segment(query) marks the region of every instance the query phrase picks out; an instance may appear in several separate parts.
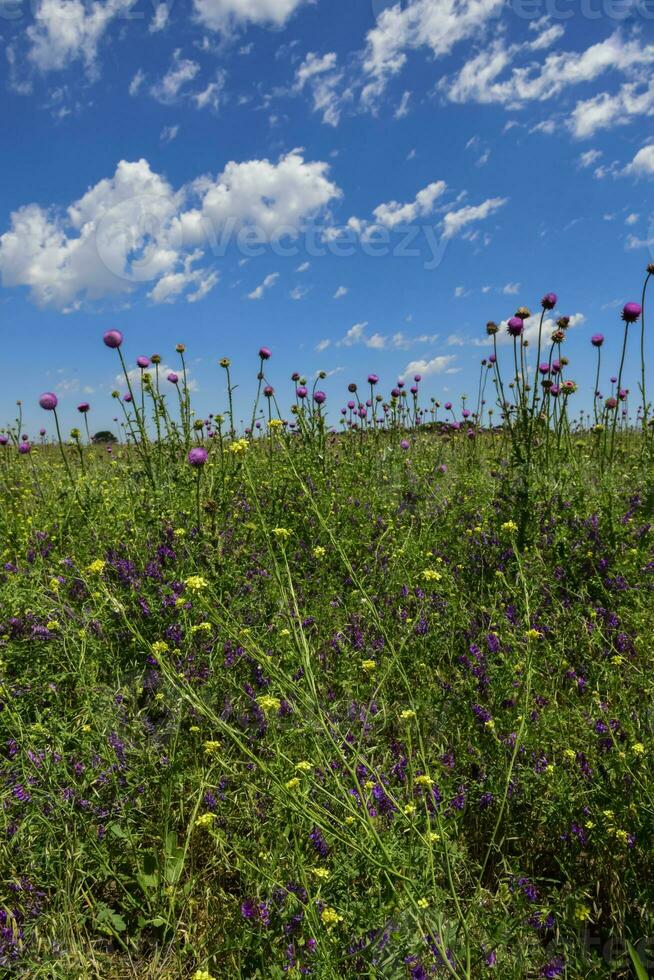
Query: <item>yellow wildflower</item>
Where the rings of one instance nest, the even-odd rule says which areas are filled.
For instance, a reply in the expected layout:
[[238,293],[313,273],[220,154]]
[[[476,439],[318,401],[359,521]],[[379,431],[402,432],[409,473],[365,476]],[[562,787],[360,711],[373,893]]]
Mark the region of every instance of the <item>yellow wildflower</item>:
[[442,574],[436,570],[430,569],[425,569],[422,574],[423,578],[427,581],[440,581],[442,578]]
[[416,777],[414,781],[416,785],[429,787],[432,786],[433,782],[432,778],[425,774]]
[[376,663],[374,660],[368,659],[361,662],[361,668],[366,672],[373,672],[376,668]]
[[169,651],[169,646],[166,642],[162,640],[157,640],[152,645],[152,652],[156,655],[165,653]]
[[426,909],[429,907],[429,903],[427,899],[423,898],[420,898],[417,903],[418,907],[422,909]]
[[322,559],[326,554],[326,550],[323,546],[318,546],[313,549],[313,554],[314,558],[318,559]]
[[404,808],[404,812],[406,816],[411,816],[415,815],[416,811],[416,806],[413,804],[407,804]]
[[101,574],[104,570],[106,566],[106,562],[100,559],[97,559],[87,566],[87,571],[91,574]]
[[632,748],[634,754],[641,757],[645,752],[645,746],[641,743],[635,743]]
[[321,920],[329,929],[343,921],[342,916],[339,915],[334,908],[328,906],[323,909],[321,916]]
[[257,703],[264,713],[271,711],[278,711],[282,705],[278,698],[268,695],[263,695],[257,698]]
[[407,721],[415,718],[416,714],[414,710],[407,709],[400,713],[400,720]]
[[312,874],[317,878],[322,880],[326,880],[330,877],[330,873],[328,869],[322,868],[316,868],[312,870]]
[[506,533],[510,534],[514,533],[518,531],[518,526],[515,522],[510,520],[506,522],[501,525],[501,530]]
[[207,829],[212,826],[215,819],[215,815],[213,813],[207,812],[198,817],[195,822],[195,827],[201,829]]
[[220,750],[222,744],[218,741],[210,741],[212,740],[204,742],[204,754],[208,757],[215,756]]
[[301,781],[298,777],[294,777],[285,783],[285,788],[290,791],[297,789],[301,785]]
[[272,534],[280,541],[285,541],[290,537],[291,533],[288,529],[282,527],[278,527],[273,529]]
[[185,582],[186,587],[191,591],[198,592],[208,587],[208,583],[202,576],[194,575],[186,579]]

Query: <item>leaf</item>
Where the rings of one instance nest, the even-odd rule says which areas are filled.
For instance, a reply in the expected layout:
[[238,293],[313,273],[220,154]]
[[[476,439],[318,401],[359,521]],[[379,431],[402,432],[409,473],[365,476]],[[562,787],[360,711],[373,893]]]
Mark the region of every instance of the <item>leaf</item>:
[[645,967],[644,967],[636,950],[628,940],[626,944],[636,974],[637,980],[648,980],[648,976]]
[[101,927],[103,926],[111,932],[117,933],[124,932],[127,927],[125,922],[122,916],[114,910],[107,906],[103,905],[98,907],[97,922]]

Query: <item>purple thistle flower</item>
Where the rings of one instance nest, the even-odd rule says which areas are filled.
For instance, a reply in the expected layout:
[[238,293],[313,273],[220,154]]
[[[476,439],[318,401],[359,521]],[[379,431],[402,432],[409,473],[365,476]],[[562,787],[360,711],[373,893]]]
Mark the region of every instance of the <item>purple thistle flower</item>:
[[592,345],[598,348],[602,346],[604,342],[604,335],[600,333],[594,334],[591,338]]
[[179,377],[175,372],[169,372],[167,376],[167,380],[171,383],[176,385],[177,383],[178,385]]
[[316,404],[321,405],[325,403],[327,396],[323,391],[318,390],[314,394],[314,400]]
[[51,411],[55,410],[58,404],[58,398],[53,392],[44,392],[39,399],[39,404],[44,410]]
[[640,304],[633,302],[629,302],[625,304],[622,313],[622,318],[625,323],[634,323],[640,318],[642,310]]
[[372,373],[370,374],[369,374],[367,379],[368,383],[372,386],[376,385],[379,381],[379,377],[376,374]]
[[103,336],[103,341],[106,346],[112,349],[116,349],[120,347],[123,341],[123,335],[121,331],[114,329],[106,332]]
[[511,317],[507,323],[507,328],[510,335],[515,338],[521,336],[524,330],[524,323],[522,319],[518,317]]
[[558,299],[557,294],[552,292],[545,294],[541,301],[541,305],[544,310],[552,310],[556,305]]
[[138,367],[142,369],[147,368],[150,364],[150,359],[145,356],[138,356],[136,362]]
[[204,467],[208,459],[208,453],[203,447],[194,447],[188,452],[187,460],[190,466],[194,468]]
[[267,347],[261,347],[259,350],[259,356],[262,361],[270,358],[272,353]]
[[78,413],[79,411],[82,415],[83,414],[87,413],[90,409],[90,404],[86,402],[82,402],[84,403],[80,403],[77,407]]

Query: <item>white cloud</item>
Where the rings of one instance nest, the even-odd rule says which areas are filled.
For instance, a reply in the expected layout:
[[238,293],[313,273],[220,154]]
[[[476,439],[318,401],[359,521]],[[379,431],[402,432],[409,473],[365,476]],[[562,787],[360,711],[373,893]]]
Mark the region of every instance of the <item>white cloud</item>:
[[295,92],[302,92],[307,85],[312,91],[314,111],[321,113],[323,122],[334,127],[339,124],[343,102],[351,98],[350,90],[340,91],[344,73],[337,66],[337,56],[334,52],[330,52],[321,57],[310,51],[296,72],[295,79]]
[[502,289],[502,293],[505,295],[517,295],[519,292],[521,284],[517,282],[506,284]]
[[635,213],[631,213],[626,217],[625,222],[628,226],[632,226],[638,223],[639,218],[639,214]]
[[628,123],[631,118],[641,115],[654,115],[654,81],[645,88],[634,83],[626,83],[613,95],[603,92],[589,99],[577,102],[567,125],[575,137],[580,139],[589,137],[599,130]]
[[160,134],[160,140],[165,143],[169,143],[175,140],[178,134],[180,129],[179,125],[174,125],[172,126],[167,126],[163,128]]
[[327,349],[331,344],[331,339],[322,339],[316,346],[316,351],[321,352]]
[[408,349],[416,344],[433,343],[437,339],[437,335],[424,335],[413,337],[408,337],[401,330],[389,337],[378,333],[369,335],[365,332],[369,322],[364,321],[355,324],[349,329],[343,338],[337,342],[336,346],[340,347],[344,346],[349,347],[357,345],[362,345],[368,348],[377,350],[390,349]]
[[579,166],[583,168],[589,168],[601,158],[602,152],[596,149],[590,149],[579,156]]
[[648,144],[640,149],[636,154],[630,164],[625,167],[625,173],[636,176],[654,176],[654,144]]
[[253,300],[260,300],[263,296],[266,290],[270,289],[277,281],[279,277],[279,273],[272,273],[267,276],[260,285],[255,288],[252,292],[248,294],[248,299]]
[[[192,303],[204,298],[214,287],[219,282],[219,273],[212,271],[192,268],[193,263],[203,256],[201,252],[196,252],[184,258],[182,271],[170,272],[161,277],[147,296],[156,304],[173,302],[183,294],[185,294],[186,301]],[[191,286],[196,287],[192,292],[188,291]]]
[[134,96],[138,93],[142,86],[146,76],[144,72],[139,68],[131,80],[129,87],[129,92],[130,96]]
[[202,177],[191,186],[202,199],[199,207],[182,215],[181,219],[185,240],[195,244],[210,235],[213,239],[227,226],[236,232],[245,225],[254,226],[259,236],[268,241],[283,232],[287,235],[297,234],[308,218],[314,215],[331,201],[342,196],[339,188],[327,178],[329,167],[325,162],[305,162],[300,150],[294,150],[279,159],[276,164],[264,159],[240,163],[230,162],[218,178]]
[[301,264],[295,271],[298,273],[302,273],[306,271],[310,268],[310,262],[306,261]]
[[364,104],[373,105],[382,94],[390,78],[400,72],[406,63],[408,50],[428,47],[435,57],[447,55],[459,41],[481,33],[490,18],[500,14],[503,5],[502,0],[441,0],[437,3],[432,0],[414,0],[406,5],[397,3],[384,9],[379,16],[375,27],[368,33],[363,62],[364,74],[368,80],[363,89],[362,98]]
[[642,46],[637,39],[625,41],[619,31],[581,52],[561,52],[549,54],[542,63],[513,68],[508,77],[500,81],[501,75],[523,49],[524,45],[508,45],[500,38],[467,62],[452,81],[444,83],[449,99],[455,102],[501,103],[513,107],[535,100],[547,100],[571,86],[592,81],[609,70],[627,72],[654,62],[654,45]]
[[154,11],[154,15],[148,29],[150,33],[156,33],[162,31],[166,26],[169,20],[170,8],[167,3],[162,2],[158,4]]
[[222,70],[218,72],[215,80],[211,82],[202,90],[192,94],[191,97],[198,109],[210,108],[215,110],[219,108],[223,96],[226,78],[226,72]]
[[26,34],[30,44],[28,59],[43,72],[64,69],[76,60],[82,60],[91,72],[95,69],[98,47],[105,32],[112,21],[129,10],[133,0],[107,0],[103,4],[97,0],[87,5],[79,0],[41,0],[34,11],[34,23],[27,28]]
[[373,212],[377,224],[387,228],[392,228],[399,224],[406,224],[412,222],[417,217],[426,217],[433,212],[436,200],[443,194],[446,188],[445,182],[441,180],[430,184],[418,193],[414,201],[406,204],[401,204],[395,201],[379,205]]
[[200,70],[199,64],[193,60],[181,57],[181,49],[175,49],[171,64],[163,78],[155,83],[150,90],[153,97],[163,103],[173,103],[179,95],[182,88],[194,79]]
[[456,210],[446,213],[443,220],[444,229],[443,234],[445,238],[450,238],[456,235],[467,225],[487,218],[508,202],[506,198],[491,198],[476,206],[468,205]]
[[335,292],[333,298],[337,300],[344,297],[348,292],[348,288],[343,286],[339,286]]
[[192,268],[186,264],[190,253],[194,264],[199,261],[200,253],[226,235],[226,243],[244,226],[256,226],[258,241],[270,241],[276,234],[297,235],[305,221],[341,192],[327,179],[328,165],[322,162],[306,163],[297,150],[272,163],[266,159],[229,163],[218,177],[205,176],[175,191],[165,178],[152,171],[147,160],[119,163],[113,176],[100,181],[62,212],[31,203],[12,212],[10,228],[0,236],[0,276],[4,287],[26,286],[34,303],[68,311],[79,309],[85,302],[128,294],[148,282],[153,300],[162,302],[194,285],[196,292],[187,294],[189,299],[199,299],[217,282],[210,271]]
[[397,120],[406,117],[409,111],[409,105],[412,93],[409,91],[405,91],[402,96],[400,103],[395,111],[394,116]]
[[298,285],[291,290],[289,294],[290,298],[296,301],[303,299],[309,292],[311,288]]
[[412,375],[418,373],[424,377],[442,373],[448,370],[456,359],[454,355],[442,355],[428,359],[421,359],[412,361],[405,367],[404,375]]
[[195,13],[200,22],[209,29],[228,33],[237,27],[249,24],[276,27],[281,27],[306,0],[194,0]]

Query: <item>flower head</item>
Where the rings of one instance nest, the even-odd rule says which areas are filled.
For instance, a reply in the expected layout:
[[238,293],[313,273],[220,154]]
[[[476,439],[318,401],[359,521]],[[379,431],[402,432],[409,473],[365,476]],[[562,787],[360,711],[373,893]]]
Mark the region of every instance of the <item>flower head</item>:
[[541,305],[544,310],[552,310],[556,305],[558,299],[557,294],[552,292],[545,294],[541,301]]
[[509,334],[514,337],[520,337],[524,330],[524,324],[523,319],[517,316],[508,319],[507,326]]
[[150,359],[145,356],[139,356],[136,361],[138,368],[144,369],[150,366]]
[[123,341],[123,336],[122,332],[116,329],[113,329],[106,332],[103,336],[103,341],[106,346],[113,349],[116,349],[120,347]]
[[39,399],[39,405],[45,410],[52,411],[56,409],[58,402],[57,396],[51,392],[44,392]]
[[627,302],[623,308],[622,315],[622,319],[627,323],[631,323],[635,322],[640,318],[642,310],[640,305],[634,302]]
[[82,402],[84,403],[80,403],[77,407],[78,412],[82,414],[86,414],[90,409],[90,404],[87,402]]
[[208,459],[208,453],[203,447],[194,447],[189,452],[187,458],[189,465],[195,468],[201,467],[205,465]]
[[325,403],[327,397],[325,392],[319,390],[314,393],[314,400],[316,404],[321,405]]
[[591,336],[591,342],[594,347],[600,348],[603,344],[605,339],[603,334],[598,333]]
[[261,347],[259,350],[259,356],[262,360],[266,360],[270,358],[272,353],[267,347]]

